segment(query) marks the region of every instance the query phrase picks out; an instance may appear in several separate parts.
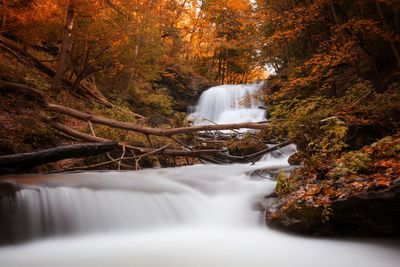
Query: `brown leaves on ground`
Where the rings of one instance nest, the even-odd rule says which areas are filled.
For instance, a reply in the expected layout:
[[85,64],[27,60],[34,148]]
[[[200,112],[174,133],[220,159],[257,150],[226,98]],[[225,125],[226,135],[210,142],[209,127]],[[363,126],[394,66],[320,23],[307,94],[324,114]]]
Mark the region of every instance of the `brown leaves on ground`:
[[317,185],[313,184],[314,185],[311,185],[307,191],[305,193],[306,196],[313,196],[321,192],[321,188]]
[[[301,183],[296,190],[282,197],[283,204],[279,212],[283,212],[289,208],[294,209],[300,204],[304,204],[314,207],[325,207],[334,201],[340,199],[344,199],[356,194],[360,194],[364,192],[377,192],[389,189],[391,186],[400,182],[400,134],[392,137],[386,137],[371,145],[356,151],[349,152],[343,155],[334,162],[326,173],[322,174],[316,175],[317,170],[305,167],[294,171],[291,176],[294,183]],[[367,157],[371,160],[368,169],[365,169],[364,162],[360,162],[360,155]],[[355,163],[350,161],[354,159]],[[363,165],[362,168],[357,165]]]

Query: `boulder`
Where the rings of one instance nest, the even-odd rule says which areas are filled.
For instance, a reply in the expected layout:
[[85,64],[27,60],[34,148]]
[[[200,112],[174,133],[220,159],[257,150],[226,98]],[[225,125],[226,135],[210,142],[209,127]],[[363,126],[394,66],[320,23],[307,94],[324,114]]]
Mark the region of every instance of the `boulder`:
[[263,203],[265,210],[265,218],[267,225],[279,229],[299,234],[319,236],[351,236],[400,238],[400,180],[399,182],[386,190],[365,192],[359,194],[355,194],[350,197],[333,201],[329,207],[329,211],[326,207],[316,207],[308,205],[306,202],[298,203],[292,208],[281,209],[283,204],[280,199],[273,196],[267,197]]

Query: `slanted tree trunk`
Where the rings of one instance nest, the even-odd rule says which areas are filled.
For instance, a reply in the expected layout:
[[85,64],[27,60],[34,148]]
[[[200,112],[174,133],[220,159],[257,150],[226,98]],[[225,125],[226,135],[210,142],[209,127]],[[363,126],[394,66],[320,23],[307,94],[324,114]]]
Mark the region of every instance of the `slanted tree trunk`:
[[71,0],[67,8],[65,25],[64,26],[60,54],[59,61],[52,87],[53,90],[59,90],[62,88],[63,80],[64,75],[67,68],[72,48],[72,33],[74,22],[74,8],[73,1]]

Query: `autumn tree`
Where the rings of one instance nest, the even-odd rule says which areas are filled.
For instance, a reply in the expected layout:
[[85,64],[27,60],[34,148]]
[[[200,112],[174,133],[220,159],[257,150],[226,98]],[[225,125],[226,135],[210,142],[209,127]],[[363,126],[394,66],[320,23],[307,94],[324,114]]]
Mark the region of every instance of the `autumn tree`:
[[82,83],[97,87],[95,81],[109,92],[126,94],[149,87],[148,83],[157,80],[167,68],[180,69],[201,74],[218,83],[234,83],[247,82],[258,78],[262,68],[259,58],[258,30],[254,7],[251,1],[225,0],[221,1],[207,0],[159,0],[155,1],[123,0],[54,0],[48,1],[42,0],[16,1],[4,0],[3,6],[8,7],[2,15],[2,25],[9,37],[16,39],[25,47],[39,47],[54,51],[58,49],[55,56],[58,61],[49,61],[48,65],[57,70],[52,88],[66,87],[60,81],[64,79],[71,80],[70,91],[75,92]]
[[272,65],[278,73],[282,75],[284,83],[280,94],[295,90],[302,90],[305,94],[316,91],[324,91],[330,95],[342,94],[344,88],[359,78],[376,77],[372,79],[377,81],[387,75],[398,62],[398,45],[399,41],[397,24],[398,16],[398,4],[393,1],[378,1],[332,0],[290,1],[257,1],[258,8],[262,21],[261,28],[265,36],[263,47],[263,51],[266,64]]

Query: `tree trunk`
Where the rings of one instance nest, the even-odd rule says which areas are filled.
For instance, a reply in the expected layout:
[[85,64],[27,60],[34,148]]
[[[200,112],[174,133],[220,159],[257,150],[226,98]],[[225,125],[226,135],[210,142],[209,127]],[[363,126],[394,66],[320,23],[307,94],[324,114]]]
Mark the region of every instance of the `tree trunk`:
[[64,26],[63,33],[59,62],[56,73],[54,79],[52,87],[53,90],[60,90],[62,87],[64,74],[67,68],[72,47],[72,33],[74,21],[74,7],[72,1],[71,1],[67,8],[66,17],[66,21]]
[[27,169],[47,163],[52,162],[58,161],[63,159],[84,157],[89,156],[93,156],[109,152],[120,147],[117,142],[106,142],[104,143],[87,143],[70,145],[62,146],[30,153],[26,153],[11,155],[0,156],[0,168],[10,168]]
[[[216,149],[204,149],[191,151],[187,150],[164,149],[162,150],[153,148],[139,147],[123,144],[119,144],[120,147],[124,146],[128,149],[134,150],[136,152],[140,154],[173,156],[196,157],[200,155],[206,155],[215,154],[223,151]],[[98,137],[77,131],[62,124],[46,119],[46,123],[47,123],[55,129],[65,134],[75,138],[89,142],[111,142],[111,140]],[[143,156],[145,155],[138,155]]]
[[221,80],[221,84],[225,84],[225,80],[226,64],[226,59],[224,58],[222,62],[222,69]]
[[222,71],[222,59],[219,55],[218,64],[218,71],[216,79],[219,83],[221,83]]
[[72,117],[78,119],[85,121],[89,121],[100,124],[109,126],[115,128],[123,129],[127,130],[141,133],[146,135],[150,135],[170,137],[177,134],[189,134],[204,131],[208,131],[231,130],[247,128],[252,129],[266,129],[269,124],[261,123],[248,122],[242,123],[230,124],[210,125],[194,126],[190,127],[168,128],[152,128],[139,126],[135,124],[100,117],[89,114],[70,108],[62,106],[49,103],[47,107],[47,111],[54,112],[67,115]]

